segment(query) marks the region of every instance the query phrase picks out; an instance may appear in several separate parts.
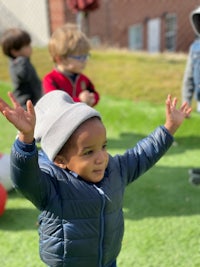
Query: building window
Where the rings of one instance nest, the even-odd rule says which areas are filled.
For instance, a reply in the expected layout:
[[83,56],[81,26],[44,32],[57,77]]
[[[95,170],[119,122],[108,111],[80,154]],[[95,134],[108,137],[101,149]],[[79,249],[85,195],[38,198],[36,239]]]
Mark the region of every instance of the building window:
[[138,24],[136,25],[130,26],[129,29],[128,37],[129,39],[129,49],[134,50],[142,50],[143,48],[143,28],[142,24]]
[[177,23],[177,18],[175,14],[167,14],[165,24],[166,22],[165,42],[166,50],[171,51],[175,51],[176,49],[176,41]]

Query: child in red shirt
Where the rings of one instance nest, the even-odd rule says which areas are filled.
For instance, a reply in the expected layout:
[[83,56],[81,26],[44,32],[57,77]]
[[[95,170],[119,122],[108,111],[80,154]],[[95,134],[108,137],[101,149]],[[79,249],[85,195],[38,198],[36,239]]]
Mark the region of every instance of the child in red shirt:
[[82,72],[86,65],[89,54],[90,48],[89,40],[88,39],[83,32],[80,31],[78,27],[74,24],[69,24],[69,23],[62,26],[55,30],[50,39],[49,44],[49,52],[55,64],[55,68],[42,79],[44,94],[54,90],[62,90],[68,93],[72,97],[75,102],[84,102],[90,106],[94,106],[98,103],[99,99],[99,94],[95,89],[93,84],[88,77],[82,74]]

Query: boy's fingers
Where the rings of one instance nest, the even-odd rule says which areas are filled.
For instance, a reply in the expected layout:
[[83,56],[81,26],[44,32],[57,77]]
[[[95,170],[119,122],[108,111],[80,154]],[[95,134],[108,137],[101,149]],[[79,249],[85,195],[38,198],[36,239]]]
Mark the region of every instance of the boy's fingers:
[[177,98],[175,97],[172,102],[172,106],[175,107],[176,107],[177,102]]
[[185,109],[185,112],[186,116],[189,116],[192,110],[192,109],[193,108],[189,107]]
[[188,106],[188,103],[186,102],[184,102],[181,106],[180,110],[183,112],[187,109],[188,111],[189,109],[191,113],[192,108]]
[[12,103],[15,108],[20,106],[20,105],[15,98],[12,92],[8,92],[8,95]]
[[27,112],[33,115],[35,115],[35,112],[34,107],[31,101],[32,100],[28,100],[26,104],[27,110]]
[[8,106],[8,105],[4,100],[0,98],[0,110],[3,114],[3,112]]

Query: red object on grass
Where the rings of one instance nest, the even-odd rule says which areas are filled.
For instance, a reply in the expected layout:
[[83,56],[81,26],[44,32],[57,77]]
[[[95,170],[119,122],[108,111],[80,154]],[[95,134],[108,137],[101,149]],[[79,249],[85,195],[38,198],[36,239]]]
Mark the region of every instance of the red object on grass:
[[68,7],[71,11],[75,13],[79,11],[82,11],[87,12],[92,11],[98,8],[99,8],[100,2],[100,0],[66,0],[67,2]]
[[7,199],[7,192],[3,186],[4,185],[0,184],[0,216],[4,214],[2,213],[4,213]]

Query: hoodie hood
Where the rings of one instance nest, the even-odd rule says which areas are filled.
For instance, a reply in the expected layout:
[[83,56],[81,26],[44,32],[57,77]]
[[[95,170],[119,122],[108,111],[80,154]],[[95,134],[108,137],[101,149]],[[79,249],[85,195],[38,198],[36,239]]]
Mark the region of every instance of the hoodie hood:
[[200,5],[199,7],[191,12],[190,17],[190,21],[194,31],[199,37],[200,35]]

